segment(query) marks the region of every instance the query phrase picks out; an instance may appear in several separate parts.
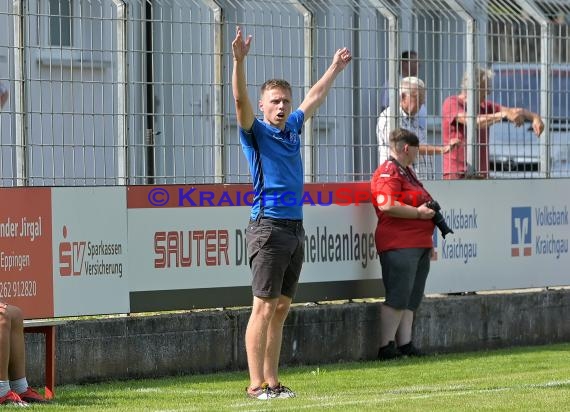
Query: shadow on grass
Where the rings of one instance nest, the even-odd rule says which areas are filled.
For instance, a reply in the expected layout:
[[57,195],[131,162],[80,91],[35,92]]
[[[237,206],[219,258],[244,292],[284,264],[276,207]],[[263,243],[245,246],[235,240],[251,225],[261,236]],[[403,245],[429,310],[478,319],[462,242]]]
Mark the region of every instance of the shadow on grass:
[[[439,353],[431,354],[421,357],[405,357],[386,361],[374,360],[351,361],[349,362],[340,361],[336,363],[319,364],[318,366],[331,372],[337,370],[350,370],[368,369],[372,366],[377,367],[393,368],[408,365],[432,363],[439,363],[443,361],[468,361],[478,359],[488,360],[493,357],[511,356],[528,354],[543,353],[548,346],[548,352],[563,352],[568,353],[570,350],[570,344],[566,343],[559,344],[532,346],[527,346],[492,349],[474,351],[457,353]],[[317,365],[287,365],[282,371],[290,370],[309,371],[314,370]]]

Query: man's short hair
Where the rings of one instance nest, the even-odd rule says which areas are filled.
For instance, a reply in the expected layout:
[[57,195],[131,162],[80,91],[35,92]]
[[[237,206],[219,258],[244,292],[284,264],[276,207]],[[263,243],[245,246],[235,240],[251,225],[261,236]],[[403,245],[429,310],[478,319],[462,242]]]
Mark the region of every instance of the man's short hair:
[[418,58],[418,54],[416,51],[412,50],[406,50],[408,51],[403,51],[401,54],[401,60],[415,60]]
[[401,95],[410,95],[412,91],[416,89],[420,92],[425,92],[425,85],[423,81],[417,77],[413,76],[409,76],[411,77],[406,77],[401,79],[399,85]]
[[396,128],[390,132],[389,140],[390,142],[390,146],[398,152],[402,150],[405,144],[418,147],[419,145],[419,139],[417,135],[410,131],[405,129]]
[[262,84],[261,89],[261,93],[263,96],[263,93],[267,90],[278,88],[288,90],[292,95],[292,89],[290,84],[286,80],[280,79],[269,79]]

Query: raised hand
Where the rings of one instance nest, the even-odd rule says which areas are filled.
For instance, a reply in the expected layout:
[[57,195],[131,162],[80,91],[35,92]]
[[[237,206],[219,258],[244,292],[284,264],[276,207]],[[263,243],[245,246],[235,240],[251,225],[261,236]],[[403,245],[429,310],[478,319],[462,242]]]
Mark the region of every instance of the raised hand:
[[232,44],[232,48],[233,56],[234,60],[238,61],[242,61],[247,55],[249,51],[252,39],[252,35],[248,35],[246,39],[244,40],[241,28],[238,25],[236,28],[236,36]]
[[341,70],[345,68],[352,59],[352,56],[350,51],[348,48],[344,47],[344,48],[337,50],[333,58],[333,64],[337,65]]

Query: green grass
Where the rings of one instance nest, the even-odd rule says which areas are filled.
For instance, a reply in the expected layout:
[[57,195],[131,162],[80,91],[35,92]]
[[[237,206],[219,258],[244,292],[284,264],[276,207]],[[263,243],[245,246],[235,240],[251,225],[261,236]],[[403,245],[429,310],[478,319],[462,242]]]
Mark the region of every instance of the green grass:
[[120,411],[304,411],[451,411],[563,411],[570,407],[570,344],[555,345],[470,353],[442,355],[418,359],[408,359],[385,362],[374,361],[285,368],[280,369],[282,382],[297,392],[298,397],[294,399],[277,399],[266,401],[245,399],[244,388],[248,384],[246,372],[223,373],[150,380],[136,380],[87,385],[69,385],[57,387],[57,396],[54,404],[37,406],[33,409],[52,410],[97,410],[110,409]]

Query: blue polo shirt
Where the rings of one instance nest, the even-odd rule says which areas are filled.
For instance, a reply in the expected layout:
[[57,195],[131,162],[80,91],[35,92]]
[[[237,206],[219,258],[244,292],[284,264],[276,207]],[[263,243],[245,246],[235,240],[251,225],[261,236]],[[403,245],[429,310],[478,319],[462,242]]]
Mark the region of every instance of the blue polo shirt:
[[251,212],[251,218],[255,219],[259,216],[283,219],[302,219],[303,167],[300,150],[300,134],[304,119],[304,113],[298,109],[289,116],[283,131],[256,118],[250,131],[240,128],[239,132],[242,149],[248,161],[253,182],[254,197]]

